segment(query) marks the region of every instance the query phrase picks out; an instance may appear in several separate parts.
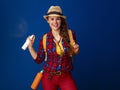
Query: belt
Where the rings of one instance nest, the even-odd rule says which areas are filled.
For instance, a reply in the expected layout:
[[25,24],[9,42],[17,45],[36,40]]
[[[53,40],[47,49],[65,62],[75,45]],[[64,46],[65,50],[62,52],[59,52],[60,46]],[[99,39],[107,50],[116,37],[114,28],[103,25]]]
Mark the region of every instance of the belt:
[[55,72],[50,72],[50,74],[57,75],[61,75],[63,73],[61,71],[57,71]]
[[57,75],[58,76],[62,76],[60,75],[64,74],[68,72],[58,71],[54,72],[44,71],[49,73],[48,80],[52,79],[53,76]]

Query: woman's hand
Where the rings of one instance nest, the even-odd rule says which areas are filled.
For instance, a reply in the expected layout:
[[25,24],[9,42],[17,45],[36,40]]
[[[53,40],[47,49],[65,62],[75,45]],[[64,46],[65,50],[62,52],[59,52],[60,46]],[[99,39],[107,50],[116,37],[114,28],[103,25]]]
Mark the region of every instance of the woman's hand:
[[30,53],[34,60],[35,60],[37,56],[37,52],[34,50],[33,46],[35,39],[35,34],[32,39],[31,37],[30,39],[30,36],[27,37],[27,41],[28,39],[29,41],[28,49]]
[[76,54],[78,54],[79,50],[79,45],[78,44],[74,42],[72,46],[73,46],[73,52]]
[[28,48],[31,48],[33,46],[35,39],[35,34],[32,39],[31,37],[30,39],[30,36],[27,37],[27,40],[29,40],[29,43]]

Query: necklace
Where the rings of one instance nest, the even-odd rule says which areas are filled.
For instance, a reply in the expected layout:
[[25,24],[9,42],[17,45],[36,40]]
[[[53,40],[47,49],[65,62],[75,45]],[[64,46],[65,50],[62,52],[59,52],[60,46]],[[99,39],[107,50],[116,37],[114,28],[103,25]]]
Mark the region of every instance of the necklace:
[[53,40],[57,43],[61,43],[60,42],[62,38],[60,36],[60,39],[58,41],[55,37]]

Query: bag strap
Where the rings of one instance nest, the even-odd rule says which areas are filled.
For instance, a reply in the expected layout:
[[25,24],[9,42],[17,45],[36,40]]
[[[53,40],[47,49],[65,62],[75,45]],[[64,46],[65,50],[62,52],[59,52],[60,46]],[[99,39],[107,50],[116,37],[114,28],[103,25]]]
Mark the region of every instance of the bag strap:
[[70,45],[73,45],[74,41],[72,31],[70,30],[68,30],[68,34],[70,39]]
[[43,47],[45,54],[45,61],[47,61],[47,57],[46,46],[46,42],[47,34],[44,34],[43,39]]

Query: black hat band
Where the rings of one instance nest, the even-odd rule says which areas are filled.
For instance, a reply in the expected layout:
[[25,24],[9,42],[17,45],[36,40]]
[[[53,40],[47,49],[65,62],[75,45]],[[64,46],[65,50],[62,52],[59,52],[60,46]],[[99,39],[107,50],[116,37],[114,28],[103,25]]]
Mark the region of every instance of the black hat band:
[[59,12],[50,12],[48,13],[46,14],[48,15],[53,14],[62,15],[64,15]]

